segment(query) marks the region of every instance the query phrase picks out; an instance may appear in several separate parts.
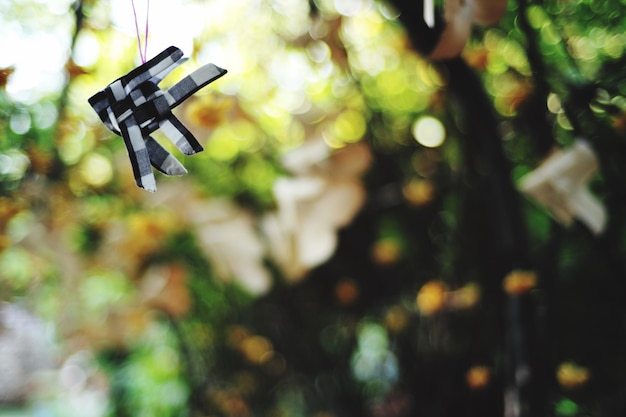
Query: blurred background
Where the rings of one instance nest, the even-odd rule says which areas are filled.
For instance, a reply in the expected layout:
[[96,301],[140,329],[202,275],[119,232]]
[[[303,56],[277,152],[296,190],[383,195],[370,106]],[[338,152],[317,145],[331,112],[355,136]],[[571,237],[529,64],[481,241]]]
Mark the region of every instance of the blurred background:
[[[589,0],[228,0],[2,0],[0,8],[0,417],[192,417],[612,416],[626,413],[626,214],[624,198],[626,194],[626,3]],[[107,130],[86,100],[140,64],[144,46],[150,59],[173,44],[190,58],[160,84],[165,88],[210,61],[229,72],[188,99],[173,111],[206,149],[186,158],[157,131],[154,137],[190,171],[184,178],[156,174],[158,190],[153,194],[136,187],[123,140]]]

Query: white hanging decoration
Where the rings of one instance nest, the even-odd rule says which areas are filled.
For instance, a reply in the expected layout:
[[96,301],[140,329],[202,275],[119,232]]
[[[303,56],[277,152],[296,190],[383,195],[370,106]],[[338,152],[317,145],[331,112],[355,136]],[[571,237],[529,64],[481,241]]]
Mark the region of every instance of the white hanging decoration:
[[328,260],[335,252],[338,242],[338,231],[352,221],[365,202],[366,192],[360,177],[367,169],[371,161],[371,153],[368,147],[362,142],[351,144],[341,149],[332,152],[321,138],[309,140],[299,147],[293,150],[283,158],[283,166],[295,175],[279,178],[273,186],[277,205],[277,212],[265,214],[261,222],[261,229],[268,243],[269,257],[274,261],[288,281],[296,282],[304,278],[308,271]]
[[434,0],[424,0],[423,14],[425,23],[426,23],[429,28],[433,28],[435,25],[435,11]]
[[549,210],[553,217],[560,223],[567,226],[571,225],[576,218],[584,224],[596,235],[602,233],[606,227],[607,217],[606,209],[600,200],[592,194],[588,187],[588,183],[598,167],[597,157],[589,144],[584,139],[577,139],[571,147],[565,150],[557,149],[534,170],[520,180],[519,187],[522,192]]
[[[491,26],[497,24],[507,11],[507,0],[444,0],[443,19],[445,25],[434,50],[429,53],[428,58],[435,61],[450,59],[460,55],[470,38],[473,24]],[[424,5],[424,20],[430,28],[434,27],[435,17],[428,14],[434,13],[434,7],[429,1],[425,0]]]

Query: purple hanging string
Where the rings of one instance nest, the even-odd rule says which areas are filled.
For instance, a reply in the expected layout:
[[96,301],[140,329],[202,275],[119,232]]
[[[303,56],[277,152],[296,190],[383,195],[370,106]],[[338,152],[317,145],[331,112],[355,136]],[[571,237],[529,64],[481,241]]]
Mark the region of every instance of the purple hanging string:
[[134,0],[131,0],[132,8],[133,8],[134,20],[136,29],[137,39],[140,57],[143,63],[145,63],[147,58],[148,35],[149,31],[149,14],[150,0],[147,0],[146,22],[145,25],[145,42],[143,51],[142,52],[141,38],[139,28],[137,15]]

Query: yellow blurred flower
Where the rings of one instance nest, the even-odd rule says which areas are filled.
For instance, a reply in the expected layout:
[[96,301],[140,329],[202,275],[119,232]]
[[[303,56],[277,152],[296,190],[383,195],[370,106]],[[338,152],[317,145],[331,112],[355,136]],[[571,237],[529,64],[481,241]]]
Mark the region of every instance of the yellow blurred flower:
[[585,384],[588,380],[590,376],[590,372],[588,368],[580,366],[571,362],[566,362],[561,364],[560,364],[557,370],[557,379],[561,386],[571,389],[573,388],[577,388]]
[[453,310],[460,310],[472,308],[480,301],[481,294],[480,287],[474,283],[470,283],[453,291],[449,291],[447,294],[447,298],[446,303],[449,308]]
[[529,291],[535,287],[537,283],[537,277],[535,272],[531,271],[524,271],[516,270],[518,271],[513,271],[506,276],[503,282],[503,287],[506,293],[510,295],[518,295],[523,294]]
[[221,412],[221,413],[227,417],[247,417],[251,415],[250,409],[242,397],[235,393],[224,390],[218,390],[209,394],[209,397]]
[[263,336],[251,333],[248,328],[242,325],[235,325],[228,330],[227,337],[230,346],[235,350],[239,351],[246,360],[253,364],[260,365],[264,365],[271,361],[276,356],[272,342],[267,338]]
[[184,109],[184,118],[189,121],[191,127],[195,126],[203,130],[211,130],[215,128],[225,121],[230,110],[234,108],[234,99],[230,97],[220,96],[214,94],[200,95],[191,97],[188,104]]
[[491,377],[491,373],[489,368],[484,366],[474,366],[468,370],[466,374],[466,382],[468,386],[472,389],[479,389],[483,388],[488,385]]
[[421,314],[428,316],[435,314],[444,308],[446,300],[446,295],[447,287],[443,282],[436,280],[428,282],[422,286],[417,295],[416,300],[418,308]]
[[235,325],[230,328],[227,335],[228,341],[231,346],[236,349],[240,349],[243,342],[250,336],[250,332],[245,326],[241,325]]
[[384,238],[376,241],[371,250],[371,256],[375,263],[379,265],[391,265],[398,261],[402,254],[402,248],[397,239],[389,238]]
[[132,215],[128,220],[129,232],[134,235],[144,235],[148,237],[157,239],[162,237],[169,232],[174,229],[175,222],[175,218],[167,212],[154,212],[152,213],[143,213]]
[[112,164],[108,158],[98,153],[94,152],[85,155],[78,166],[78,175],[82,183],[83,183],[91,187],[97,188],[105,186],[113,179],[114,173]]
[[429,203],[435,197],[435,189],[431,181],[424,179],[413,179],[406,184],[405,184],[402,190],[405,199],[411,204],[415,206],[422,206]]
[[258,335],[254,335],[244,339],[240,346],[241,352],[248,361],[254,364],[262,364],[270,360],[273,354],[273,346],[269,339]]
[[409,312],[404,308],[400,306],[392,306],[386,313],[384,319],[384,323],[388,330],[392,333],[398,333],[405,329],[409,323],[410,319]]
[[158,250],[166,239],[177,227],[177,221],[173,214],[163,211],[157,211],[153,212],[144,212],[132,215],[127,219],[126,224],[128,233],[124,242],[124,248],[127,254],[133,254],[138,257],[144,257]]

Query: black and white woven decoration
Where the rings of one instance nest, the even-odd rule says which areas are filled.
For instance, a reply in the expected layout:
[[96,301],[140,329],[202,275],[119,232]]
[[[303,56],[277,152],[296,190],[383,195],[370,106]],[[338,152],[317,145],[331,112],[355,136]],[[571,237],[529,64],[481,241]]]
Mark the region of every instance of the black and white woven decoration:
[[89,102],[108,129],[123,138],[128,152],[137,186],[152,192],[156,192],[156,183],[151,165],[166,175],[183,175],[188,173],[181,163],[149,135],[159,128],[185,155],[191,155],[203,150],[202,146],[180,121],[170,111],[197,91],[228,72],[212,64],[205,65],[193,72],[165,91],[158,88],[158,83],[177,67],[187,60],[180,49],[171,46],[156,56],[110,84],[106,88],[89,98]]

